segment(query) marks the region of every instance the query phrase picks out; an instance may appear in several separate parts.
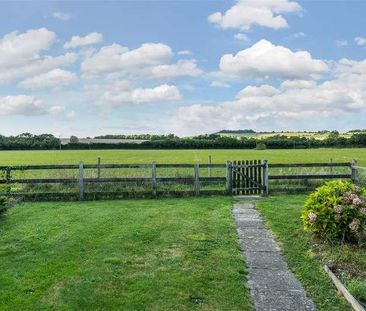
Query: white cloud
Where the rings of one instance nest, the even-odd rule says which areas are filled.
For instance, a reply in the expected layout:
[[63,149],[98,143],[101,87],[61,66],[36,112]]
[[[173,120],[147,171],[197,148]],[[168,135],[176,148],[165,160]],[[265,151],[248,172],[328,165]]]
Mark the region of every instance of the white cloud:
[[231,85],[225,82],[221,81],[214,80],[216,81],[212,81],[210,85],[211,87],[218,88],[230,88],[231,86]]
[[23,115],[27,116],[38,115],[46,114],[48,112],[45,109],[41,100],[34,97],[35,96],[19,95],[0,97],[0,115]]
[[177,55],[183,56],[187,56],[192,55],[192,52],[189,50],[180,50],[182,51],[178,51]]
[[59,105],[57,106],[53,106],[49,109],[49,113],[53,115],[60,115],[64,113],[65,111],[65,107],[63,106],[59,106]]
[[270,85],[250,86],[239,92],[234,100],[207,105],[196,104],[179,108],[176,112],[174,123],[176,131],[185,134],[202,133],[202,129],[213,132],[225,128],[260,128],[268,130],[275,128],[308,128],[313,124],[323,124],[325,119],[329,122],[341,122],[340,115],[347,120],[347,115],[356,115],[366,110],[366,61],[359,62],[343,59],[334,67],[331,73],[333,77],[320,83],[306,80],[288,80],[283,82],[278,89]]
[[114,86],[105,92],[104,93],[101,102],[114,106],[120,106],[132,104],[139,104],[156,103],[165,102],[176,101],[181,99],[181,94],[176,86],[170,85],[165,84],[157,86],[153,88],[136,88],[134,89],[129,86],[128,82],[123,81],[114,83]]
[[52,17],[53,17],[60,20],[65,21],[69,20],[71,18],[71,14],[69,13],[67,13],[59,11],[56,11],[52,13]]
[[58,56],[48,56],[31,61],[24,64],[7,68],[3,68],[2,69],[0,65],[1,72],[0,79],[0,84],[8,83],[16,79],[37,75],[51,70],[55,68],[62,67],[66,67],[74,63],[77,59],[78,55],[74,53],[68,53]]
[[287,21],[281,14],[293,12],[297,12],[301,10],[301,6],[296,2],[285,0],[238,0],[236,4],[224,13],[218,12],[213,13],[208,17],[208,21],[217,25],[224,29],[232,28],[247,31],[256,25],[277,29],[288,27]]
[[169,46],[161,43],[144,43],[139,48],[131,50],[118,44],[113,44],[109,46],[102,47],[98,52],[85,59],[80,66],[84,77],[89,78],[94,78],[103,75],[112,75],[113,79],[120,78],[144,79],[146,80],[151,79],[166,80],[181,76],[198,76],[202,74],[202,70],[198,68],[196,61],[194,59],[188,60],[180,60],[176,63],[171,63],[174,54]]
[[55,88],[59,88],[72,83],[77,80],[77,75],[69,71],[63,70],[58,68],[50,71],[24,80],[18,84],[19,87],[27,89]]
[[237,98],[251,97],[266,96],[271,96],[279,93],[279,90],[269,85],[262,85],[258,87],[256,86],[248,86],[246,87],[237,94]]
[[306,51],[302,51],[294,52],[287,48],[279,45],[274,45],[270,42],[266,40],[260,40],[252,46],[239,52],[235,55],[231,54],[227,54],[221,57],[220,64],[220,69],[222,74],[238,78],[245,79],[252,77],[263,78],[301,79],[313,79],[324,73],[328,70],[326,63],[320,60],[313,59],[310,53]]
[[77,36],[73,36],[70,41],[66,42],[63,47],[66,49],[75,48],[79,47],[84,46],[95,44],[100,42],[104,39],[103,38],[102,34],[96,32],[92,32],[83,37]]
[[66,114],[66,118],[71,121],[75,119],[76,117],[76,112],[74,111],[70,111],[70,112]]
[[15,65],[20,65],[39,58],[39,53],[42,51],[47,50],[55,39],[56,35],[52,32],[43,27],[39,29],[31,29],[23,33],[13,32],[7,34],[2,38],[0,40],[0,69],[9,67]]
[[240,41],[250,41],[249,37],[245,34],[241,33],[238,33],[234,35],[234,38]]
[[307,80],[285,80],[285,81],[281,83],[281,88],[289,89],[293,89],[302,88],[302,89],[306,88],[310,88],[315,86],[316,85],[315,81]]
[[202,75],[202,70],[198,68],[197,64],[195,60],[180,60],[174,64],[162,65],[154,66],[151,70],[152,77],[159,79],[165,80],[174,78],[180,76],[192,76],[194,77]]
[[354,38],[354,39],[357,45],[362,46],[366,46],[366,38],[361,37],[358,37]]

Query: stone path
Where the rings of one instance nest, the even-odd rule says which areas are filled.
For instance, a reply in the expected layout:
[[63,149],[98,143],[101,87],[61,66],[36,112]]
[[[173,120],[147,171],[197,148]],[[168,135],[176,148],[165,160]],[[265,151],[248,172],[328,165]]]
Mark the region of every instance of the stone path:
[[233,212],[241,245],[246,261],[248,269],[248,284],[255,307],[256,311],[294,311],[316,310],[313,304],[307,296],[300,283],[288,268],[287,263],[283,260],[280,249],[269,230],[267,230],[258,212],[254,207],[254,204],[249,202],[239,202],[234,205]]

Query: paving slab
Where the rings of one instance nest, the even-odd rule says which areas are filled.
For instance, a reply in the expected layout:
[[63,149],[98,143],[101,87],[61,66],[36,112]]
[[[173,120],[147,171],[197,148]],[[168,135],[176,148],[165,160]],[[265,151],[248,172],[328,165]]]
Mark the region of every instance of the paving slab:
[[248,268],[248,273],[247,280],[256,311],[285,311],[289,310],[304,311],[311,311],[315,310],[315,306],[307,296],[301,284],[289,269],[281,254],[281,249],[270,232],[266,227],[259,213],[255,208],[254,204],[250,202],[237,202],[234,206],[232,211],[237,229],[238,236]]
[[250,237],[250,238],[246,237],[241,239],[240,244],[243,247],[244,251],[248,251],[267,252],[280,252],[281,249],[279,247],[275,241],[271,238],[261,238],[263,237],[258,238],[254,238]]
[[287,265],[286,263],[279,252],[269,252],[265,254],[262,253],[264,252],[252,251],[245,251],[245,254],[247,265],[254,269],[287,269]]
[[286,291],[288,292],[280,291],[262,291],[254,290],[252,293],[255,302],[255,306],[257,311],[311,311],[315,310],[314,306],[310,299],[305,296],[302,291]]

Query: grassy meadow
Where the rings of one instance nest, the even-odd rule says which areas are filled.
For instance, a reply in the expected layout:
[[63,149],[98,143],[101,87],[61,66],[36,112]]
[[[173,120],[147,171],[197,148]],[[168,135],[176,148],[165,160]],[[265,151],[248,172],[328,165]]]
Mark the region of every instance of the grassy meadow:
[[60,203],[26,203],[12,207],[0,221],[0,310],[249,310],[253,309],[244,281],[246,270],[237,239],[231,213],[232,201],[229,197],[202,198],[151,200],[136,200]]
[[102,163],[150,163],[155,160],[158,163],[207,163],[209,155],[212,155],[212,163],[224,163],[228,160],[265,159],[273,163],[289,163],[312,162],[327,162],[331,159],[335,162],[347,162],[353,159],[357,159],[360,165],[366,166],[366,148],[339,149],[331,148],[326,148],[322,149],[259,150],[240,150],[236,149],[218,150],[88,150],[46,151],[0,151],[0,166],[5,165],[48,164],[75,164],[81,161],[89,164],[96,163],[98,157],[101,157]]

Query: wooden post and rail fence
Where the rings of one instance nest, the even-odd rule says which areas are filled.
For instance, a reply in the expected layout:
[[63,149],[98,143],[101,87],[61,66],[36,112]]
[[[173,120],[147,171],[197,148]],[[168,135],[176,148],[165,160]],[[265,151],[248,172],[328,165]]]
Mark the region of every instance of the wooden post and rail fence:
[[[229,161],[225,164],[213,164],[210,156],[207,164],[162,164],[153,162],[149,164],[101,164],[101,157],[97,159],[97,164],[85,164],[81,161],[79,165],[37,165],[15,166],[0,166],[0,184],[8,185],[7,194],[10,194],[11,184],[77,184],[79,200],[84,200],[87,193],[85,189],[85,184],[102,183],[143,184],[153,198],[159,195],[159,185],[170,184],[178,184],[193,185],[192,195],[209,194],[256,195],[261,195],[265,196],[269,194],[269,180],[281,181],[322,179],[326,180],[335,179],[348,179],[357,182],[357,164],[355,160],[351,162],[305,163],[295,163],[289,164],[277,163],[270,163],[265,160],[253,160]],[[29,178],[29,172],[25,178],[11,176],[17,172],[38,171],[36,170],[51,171],[48,175],[57,176],[53,171],[73,170],[78,172],[76,176],[68,178]],[[150,169],[149,177],[127,177],[123,176],[113,177],[102,177],[102,171],[114,169],[144,169],[146,174]],[[322,172],[315,174],[311,173],[303,174],[282,174],[268,173],[273,169],[290,169],[306,168],[319,168]],[[167,176],[160,176],[158,169],[185,169],[183,176],[175,176],[171,174]],[[202,189],[202,185],[221,185],[221,189]],[[348,168],[350,172],[334,173],[333,168]],[[84,170],[95,170],[96,174],[91,177],[87,176]],[[203,176],[203,172],[207,172],[207,176]],[[213,176],[219,172],[221,176]],[[329,168],[328,172],[323,168]]]

